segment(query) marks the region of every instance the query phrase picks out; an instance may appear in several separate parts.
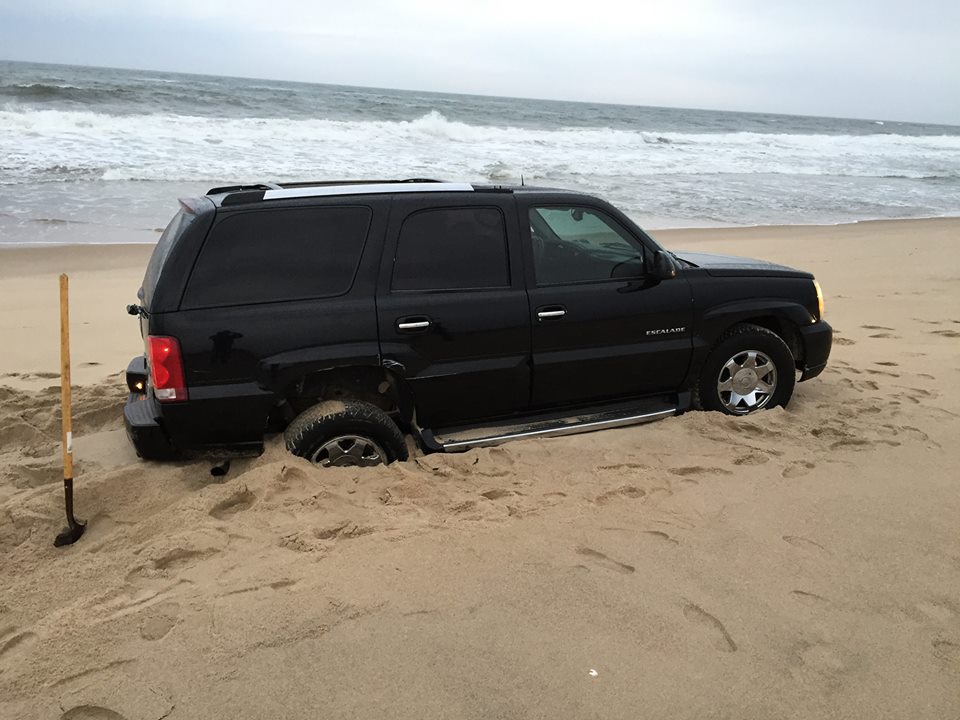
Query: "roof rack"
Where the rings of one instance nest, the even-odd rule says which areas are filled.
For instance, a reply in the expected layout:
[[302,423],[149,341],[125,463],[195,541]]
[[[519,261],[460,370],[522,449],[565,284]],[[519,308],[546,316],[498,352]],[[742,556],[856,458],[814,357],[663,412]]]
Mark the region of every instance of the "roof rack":
[[338,180],[307,181],[293,182],[285,182],[277,184],[276,189],[283,189],[305,187],[316,187],[366,185],[400,184],[411,183],[444,183],[444,180],[427,178],[406,178],[404,179],[360,179]]
[[461,183],[414,179],[397,181],[358,181],[284,184],[266,184],[214,189],[226,194],[220,202],[224,206],[276,200],[329,196],[338,196],[428,192],[474,192],[476,188],[468,183]]
[[443,183],[443,180],[427,178],[408,178],[395,180],[365,179],[306,181],[276,183],[272,182],[216,187],[207,191],[207,195],[225,194],[229,193],[260,190],[276,190],[296,188],[365,185],[406,184]]
[[294,187],[284,187],[264,191],[262,200],[270,200],[322,196],[369,194],[385,194],[401,192],[472,192],[474,189],[472,185],[465,183],[448,183],[431,181],[425,183],[401,181],[403,182],[367,183]]
[[280,189],[281,186],[275,183],[257,183],[259,184],[236,185],[211,188],[205,195],[213,195],[256,190]]

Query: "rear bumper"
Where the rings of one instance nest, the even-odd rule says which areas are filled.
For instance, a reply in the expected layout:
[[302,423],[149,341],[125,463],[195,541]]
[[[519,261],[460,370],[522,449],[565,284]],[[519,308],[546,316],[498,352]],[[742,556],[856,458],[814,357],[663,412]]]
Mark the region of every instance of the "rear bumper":
[[800,332],[804,347],[802,374],[800,378],[801,382],[818,376],[826,367],[832,346],[832,329],[829,324],[822,320],[813,324],[800,328]]
[[124,410],[124,419],[127,436],[139,456],[146,460],[160,460],[243,457],[256,456],[263,452],[263,425],[267,410],[263,405],[263,393],[253,396],[257,404],[255,413],[251,414],[249,405],[244,402],[247,396],[241,396],[239,401],[219,388],[213,397],[204,397],[203,387],[193,394],[191,401],[161,405],[148,385],[146,364],[142,355],[130,361],[127,371],[127,384],[130,391]]
[[130,393],[124,408],[124,419],[127,435],[139,456],[146,460],[168,460],[177,458],[179,454],[171,442],[164,429],[158,421],[160,414],[158,405],[151,392],[143,393]]

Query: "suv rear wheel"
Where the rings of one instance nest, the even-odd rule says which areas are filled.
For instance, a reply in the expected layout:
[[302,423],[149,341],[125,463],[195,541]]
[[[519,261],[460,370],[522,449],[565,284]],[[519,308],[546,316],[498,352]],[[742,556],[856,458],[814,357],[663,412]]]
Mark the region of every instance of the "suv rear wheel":
[[291,422],[284,434],[287,449],[292,453],[324,467],[357,466],[373,466],[407,459],[408,453],[404,438],[397,426],[384,411],[369,403],[355,400],[322,402],[304,411]]
[[742,324],[728,330],[709,354],[702,368],[696,394],[696,404],[703,409],[715,410],[732,415],[744,415],[763,409],[787,404],[792,394],[795,383],[795,361],[789,348],[777,334],[761,326]]

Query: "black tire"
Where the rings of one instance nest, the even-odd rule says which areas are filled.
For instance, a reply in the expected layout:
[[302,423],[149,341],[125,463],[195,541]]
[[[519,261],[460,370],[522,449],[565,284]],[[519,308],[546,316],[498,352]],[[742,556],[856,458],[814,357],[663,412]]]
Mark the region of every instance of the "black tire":
[[372,441],[384,452],[384,464],[408,459],[408,451],[402,434],[396,424],[384,411],[369,403],[356,400],[322,401],[304,411],[291,422],[284,434],[287,449],[295,455],[311,459],[328,443],[338,437],[354,436]]
[[[694,405],[700,409],[717,411],[732,415],[744,415],[762,409],[786,405],[792,396],[796,380],[795,360],[789,348],[779,335],[763,327],[750,324],[739,324],[724,333],[707,357],[701,369],[694,395]],[[718,386],[724,366],[740,354],[750,351],[756,351],[767,356],[776,370],[776,386],[760,407],[749,409],[746,405],[739,411],[735,412],[728,405],[732,398],[727,396],[725,401]]]

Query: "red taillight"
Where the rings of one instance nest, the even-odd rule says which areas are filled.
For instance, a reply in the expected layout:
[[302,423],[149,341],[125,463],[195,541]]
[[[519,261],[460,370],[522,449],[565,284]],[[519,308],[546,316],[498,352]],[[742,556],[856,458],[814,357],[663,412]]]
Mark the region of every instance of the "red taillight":
[[147,350],[151,380],[156,398],[162,402],[184,401],[188,399],[180,347],[176,337],[152,336],[147,336]]

